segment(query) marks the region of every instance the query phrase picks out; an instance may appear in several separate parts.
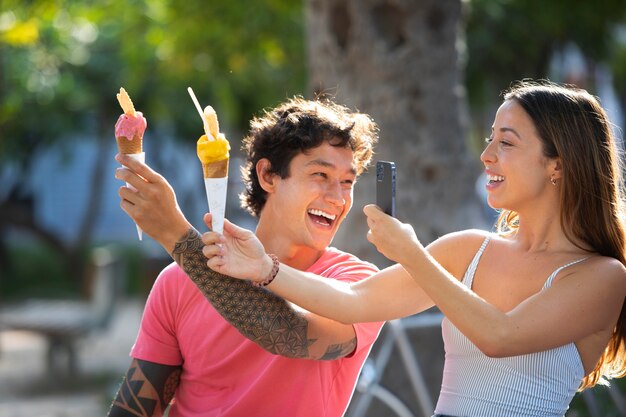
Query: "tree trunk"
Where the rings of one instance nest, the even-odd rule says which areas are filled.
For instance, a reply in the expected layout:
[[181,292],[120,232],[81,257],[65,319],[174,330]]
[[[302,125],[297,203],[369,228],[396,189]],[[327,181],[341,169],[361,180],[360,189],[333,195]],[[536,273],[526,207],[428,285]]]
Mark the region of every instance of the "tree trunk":
[[[477,156],[471,153],[468,146],[467,117],[461,51],[464,47],[463,6],[461,0],[309,0],[307,4],[308,40],[310,87],[313,93],[333,96],[337,102],[370,114],[380,126],[380,139],[374,160],[394,160],[397,168],[397,215],[400,220],[412,224],[423,245],[446,233],[470,227],[484,227],[474,183],[480,172]],[[351,252],[382,267],[390,264],[366,239],[367,226],[361,209],[365,204],[375,202],[375,172],[371,169],[359,179],[355,192],[353,212],[349,215],[333,243],[337,247]],[[418,356],[429,357],[431,367],[423,372],[429,376],[431,395],[436,399],[439,391],[443,353],[439,331],[435,338],[411,337]],[[433,349],[439,352],[438,359],[431,359]]]

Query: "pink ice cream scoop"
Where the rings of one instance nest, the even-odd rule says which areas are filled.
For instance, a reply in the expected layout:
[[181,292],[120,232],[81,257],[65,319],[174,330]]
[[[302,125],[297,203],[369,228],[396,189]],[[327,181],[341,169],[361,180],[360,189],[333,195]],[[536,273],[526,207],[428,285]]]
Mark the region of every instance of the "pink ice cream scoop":
[[137,137],[143,137],[145,131],[147,127],[147,120],[143,116],[141,112],[137,111],[135,116],[130,115],[125,113],[121,114],[116,123],[115,128],[115,137],[124,137],[129,140],[132,140]]

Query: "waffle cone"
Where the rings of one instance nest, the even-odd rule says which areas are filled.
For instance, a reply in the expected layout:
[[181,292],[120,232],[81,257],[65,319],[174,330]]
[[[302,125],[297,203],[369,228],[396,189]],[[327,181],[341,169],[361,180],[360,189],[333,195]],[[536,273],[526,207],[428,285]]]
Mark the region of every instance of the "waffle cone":
[[223,178],[228,176],[228,172],[229,158],[218,161],[213,162],[208,164],[202,164],[204,178]]
[[135,136],[130,140],[124,136],[116,137],[119,152],[123,154],[137,154],[143,152],[142,145],[142,137]]

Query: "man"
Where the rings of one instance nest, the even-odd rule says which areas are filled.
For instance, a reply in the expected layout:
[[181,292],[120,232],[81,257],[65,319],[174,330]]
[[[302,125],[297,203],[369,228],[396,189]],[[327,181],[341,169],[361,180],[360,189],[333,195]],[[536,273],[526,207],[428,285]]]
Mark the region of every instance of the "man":
[[[140,227],[164,247],[176,262],[164,269],[157,279],[148,298],[137,340],[131,351],[133,360],[108,416],[160,416],[169,405],[169,416],[341,416],[345,412],[363,363],[383,323],[345,325],[305,311],[252,284],[218,274],[208,268],[203,254],[201,236],[188,222],[178,208],[173,190],[161,176],[146,166],[119,154],[118,161],[129,168],[117,170],[116,177],[137,189],[120,188],[121,206]],[[334,103],[294,98],[251,122],[251,129],[244,141],[247,158],[244,174],[245,191],[242,195],[242,205],[259,220],[255,234],[267,249],[286,265],[324,277],[346,281],[360,280],[376,272],[376,267],[329,246],[339,227],[351,208],[353,188],[357,178],[370,162],[373,146],[377,140],[377,128],[367,115],[352,112]]]

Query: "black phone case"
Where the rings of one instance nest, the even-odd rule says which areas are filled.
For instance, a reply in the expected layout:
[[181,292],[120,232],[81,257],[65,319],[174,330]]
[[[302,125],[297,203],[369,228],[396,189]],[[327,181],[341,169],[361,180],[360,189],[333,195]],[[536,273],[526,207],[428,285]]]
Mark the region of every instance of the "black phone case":
[[376,165],[376,205],[382,209],[386,213],[395,217],[396,213],[396,206],[395,202],[396,192],[396,168],[394,162],[384,161],[378,161]]

